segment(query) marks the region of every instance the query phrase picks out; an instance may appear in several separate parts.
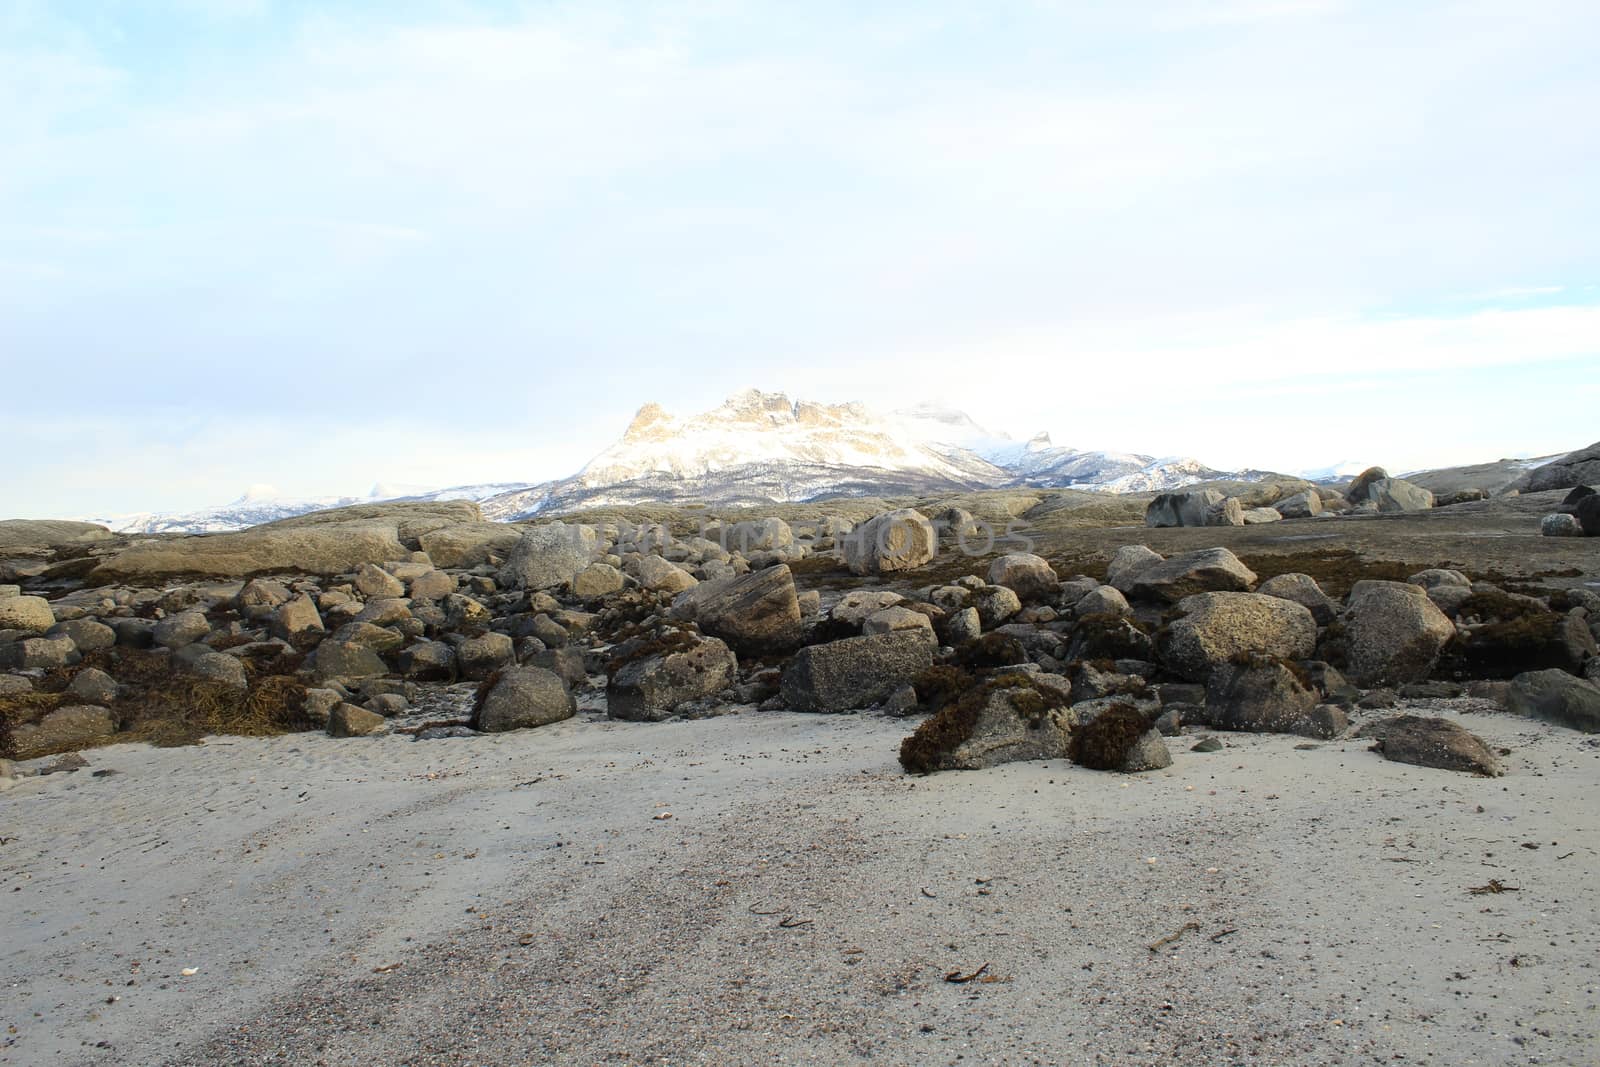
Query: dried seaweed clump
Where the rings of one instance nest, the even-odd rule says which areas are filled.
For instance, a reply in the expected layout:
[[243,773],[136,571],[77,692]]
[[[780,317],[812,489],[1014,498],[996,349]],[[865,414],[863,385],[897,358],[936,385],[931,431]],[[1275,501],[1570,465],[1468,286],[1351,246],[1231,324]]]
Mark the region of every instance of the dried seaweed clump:
[[902,742],[899,756],[902,766],[910,773],[929,773],[945,766],[946,757],[973,737],[979,716],[994,693],[1008,690],[1008,699],[1013,709],[1033,728],[1039,727],[1051,710],[1068,706],[1068,695],[1038,683],[1032,675],[1022,672],[1011,672],[991,678],[971,687],[924,722]]
[[1089,722],[1074,729],[1068,743],[1068,756],[1073,762],[1090,769],[1103,770],[1116,770],[1123,766],[1129,752],[1151,728],[1149,721],[1133,704],[1119,702],[1107,708]]

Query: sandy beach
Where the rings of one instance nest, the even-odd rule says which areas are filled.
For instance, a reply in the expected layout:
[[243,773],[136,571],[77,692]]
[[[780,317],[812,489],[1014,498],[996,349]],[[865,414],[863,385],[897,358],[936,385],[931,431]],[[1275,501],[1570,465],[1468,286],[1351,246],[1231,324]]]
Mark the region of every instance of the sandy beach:
[[1584,1063],[1600,1045],[1596,782],[1600,751],[1595,739],[1455,701],[1426,705],[1511,751],[1506,778],[1490,779],[1388,763],[1355,739],[1313,745],[1286,735],[1228,735],[1225,751],[1201,755],[1179,738],[1170,770],[1130,777],[1050,762],[909,778],[893,762],[907,723],[874,715],[818,716],[750,711],[694,722],[625,725],[587,714],[542,730],[467,739],[220,738],[193,748],[110,747],[89,753],[88,769],[27,780],[0,798],[5,1064],[758,1064]]

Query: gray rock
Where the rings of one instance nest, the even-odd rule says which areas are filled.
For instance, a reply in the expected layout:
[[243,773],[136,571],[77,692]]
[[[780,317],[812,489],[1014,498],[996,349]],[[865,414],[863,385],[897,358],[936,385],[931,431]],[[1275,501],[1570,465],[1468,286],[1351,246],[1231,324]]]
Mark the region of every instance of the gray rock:
[[84,705],[62,707],[46,713],[33,722],[14,725],[12,729],[13,756],[19,760],[29,760],[61,752],[72,751],[108,742],[115,736],[115,722],[110,712],[104,707]]
[[1226,497],[1216,490],[1195,490],[1160,494],[1147,505],[1145,524],[1150,527],[1240,526],[1244,524],[1242,504],[1235,498]]
[[[888,590],[853,590],[844,594],[830,611],[830,616],[835,622],[860,627],[868,617],[882,610],[902,604],[906,600],[902,595]],[[967,590],[960,590],[960,602],[965,603]]]
[[1010,589],[1002,586],[993,586],[973,595],[971,604],[978,612],[982,625],[986,628],[996,627],[1016,615],[1022,608],[1021,602],[1017,594]]
[[626,584],[625,575],[618,568],[602,562],[595,562],[590,564],[576,575],[571,584],[571,590],[574,596],[587,600],[599,599],[620,592]]
[[118,684],[109,674],[96,668],[86,668],[81,670],[73,677],[66,690],[67,695],[81,703],[105,706],[111,704],[116,700],[119,690]]
[[627,662],[610,674],[607,687],[607,707],[609,717],[630,721],[659,721],[668,717],[684,705],[711,697],[731,687],[737,677],[738,664],[735,654],[724,642],[716,638],[697,638],[684,647],[664,651]]
[[1558,669],[1547,669],[1521,674],[1512,680],[1508,697],[1508,709],[1514,713],[1588,733],[1600,733],[1600,686]]
[[980,616],[975,608],[967,607],[953,613],[944,622],[942,633],[946,643],[957,647],[969,641],[975,640],[983,634]]
[[1257,577],[1232,552],[1224,548],[1213,548],[1174,556],[1146,569],[1133,580],[1129,594],[1132,598],[1176,603],[1185,597],[1204,592],[1231,591],[1249,591]]
[[400,672],[405,678],[416,681],[433,681],[454,682],[458,676],[455,652],[450,645],[437,641],[419,641],[405,648],[399,655],[398,664]]
[[1181,600],[1176,608],[1183,615],[1169,624],[1157,645],[1163,664],[1180,677],[1195,681],[1205,681],[1217,667],[1242,654],[1260,654],[1288,660],[1306,659],[1314,653],[1318,631],[1314,617],[1306,607],[1285,599],[1255,593],[1219,592],[1197,594]]
[[881,610],[868,617],[863,624],[863,634],[877,634],[898,631],[919,631],[925,634],[928,640],[936,643],[932,622],[926,614],[903,607],[897,606]]
[[675,594],[698,584],[698,580],[683,568],[659,556],[649,555],[641,557],[638,567],[638,578],[644,588],[656,592]]
[[456,656],[462,677],[471,680],[482,680],[514,661],[514,644],[510,637],[502,633],[491,632],[461,642],[456,648]]
[[694,621],[704,633],[720,638],[742,655],[785,650],[799,644],[803,631],[803,621],[792,575],[788,566],[780,564],[737,577],[702,583],[679,595],[673,603],[673,617]]
[[113,628],[93,619],[83,618],[60,622],[51,628],[47,636],[63,635],[71,639],[75,647],[81,652],[101,651],[114,647],[117,642],[117,633]]
[[557,522],[528,529],[511,552],[506,564],[499,573],[499,584],[504,587],[531,590],[545,590],[568,585],[599,553],[596,532],[594,527]]
[[1008,588],[1024,601],[1046,599],[1054,595],[1059,583],[1057,574],[1047,561],[1041,557],[1030,553],[1009,553],[996,558],[988,568],[988,581],[990,585]]
[[107,528],[96,524],[63,520],[41,520],[12,519],[0,521],[0,555],[25,555],[40,551],[106,540],[113,536]]
[[433,569],[410,579],[407,588],[407,594],[413,601],[422,600],[435,601],[442,600],[457,591],[457,582],[454,576],[440,570]]
[[329,643],[356,645],[381,653],[396,650],[405,643],[405,637],[396,630],[387,627],[356,621],[344,625],[329,638]]
[[1511,487],[1524,493],[1564,489],[1582,485],[1600,484],[1600,441],[1529,471]]
[[1304,685],[1294,672],[1282,662],[1264,657],[1249,663],[1221,665],[1208,682],[1204,712],[1207,724],[1214,728],[1239,731],[1285,733],[1319,737],[1325,736],[1325,731],[1312,716],[1319,703],[1316,692]]
[[328,688],[311,688],[306,690],[303,712],[307,720],[317,727],[326,729],[331,719],[332,712],[343,702],[344,696],[340,691]]
[[1276,597],[1296,603],[1308,609],[1318,625],[1326,625],[1335,619],[1340,609],[1339,603],[1326,595],[1313,578],[1303,573],[1289,573],[1276,576],[1262,583],[1256,591],[1262,595]]
[[522,539],[525,527],[493,522],[475,522],[447,526],[421,535],[418,541],[436,567],[465,569],[490,563],[496,557],[503,558],[510,554]]
[[527,665],[541,667],[557,674],[571,689],[587,685],[589,675],[583,652],[576,648],[564,647],[540,651],[527,658]]
[[13,630],[28,634],[45,634],[57,621],[48,601],[41,597],[31,596],[13,596],[0,599],[0,630]]
[[363,563],[356,569],[354,584],[357,590],[367,599],[396,598],[404,597],[405,587],[402,581],[383,569],[370,563]]
[[540,667],[522,666],[506,668],[473,716],[473,728],[483,732],[498,732],[542,726],[570,718],[576,714],[576,702],[560,677]]
[[1280,516],[1285,519],[1311,518],[1321,514],[1323,510],[1320,494],[1313,488],[1277,501],[1273,506]]
[[63,634],[52,637],[27,638],[9,643],[0,643],[0,669],[22,670],[35,669],[49,670],[77,663],[81,658],[72,640]]
[[1115,552],[1107,567],[1107,584],[1126,594],[1133,588],[1133,583],[1145,572],[1154,566],[1163,562],[1164,557],[1143,545],[1128,545],[1120,548]]
[[269,629],[272,635],[281,639],[292,641],[303,634],[324,632],[324,623],[315,603],[309,596],[299,595],[279,606],[273,613]]
[[1455,627],[1419,587],[1399,582],[1363,581],[1354,585],[1339,623],[1344,632],[1340,641],[1348,675],[1360,687],[1389,686],[1427,679],[1445,645],[1455,634]]
[[157,645],[171,649],[175,649],[200,641],[211,633],[211,624],[202,611],[187,611],[165,618],[156,623],[153,633],[154,640]]
[[33,692],[33,683],[28,677],[18,675],[0,674],[0,697],[15,696]]
[[916,568],[932,560],[938,549],[937,534],[930,520],[914,509],[900,509],[875,516],[839,539],[845,563],[853,573],[860,575],[890,573]]
[[1272,507],[1257,507],[1243,510],[1241,516],[1244,525],[1257,525],[1281,521],[1283,516]]
[[1469,772],[1492,777],[1504,774],[1501,763],[1484,742],[1457,723],[1442,718],[1402,715],[1364,724],[1355,736],[1376,739],[1375,749],[1388,760],[1425,767]]
[[1541,521],[1540,531],[1543,536],[1554,537],[1584,537],[1584,532],[1578,519],[1574,514],[1558,513],[1544,515]]
[[390,724],[382,715],[349,703],[340,702],[330,713],[326,729],[330,737],[349,738],[384,735],[390,731]]
[[242,662],[236,657],[216,652],[207,652],[196,657],[187,665],[190,672],[207,681],[242,691],[248,689],[249,682],[246,670]]
[[325,640],[317,648],[312,658],[315,676],[320,680],[335,679],[355,679],[387,675],[389,669],[379,655],[371,649],[361,645]]
[[1354,479],[1345,496],[1353,506],[1372,505],[1380,512],[1387,513],[1427,510],[1434,506],[1434,496],[1430,491],[1405,480],[1391,477],[1381,468],[1370,468]]
[[1073,614],[1079,617],[1104,614],[1123,616],[1133,615],[1133,611],[1124,595],[1116,588],[1110,585],[1103,585],[1090,591],[1076,601],[1072,607]]
[[1074,717],[1066,706],[1065,679],[1011,673],[994,680],[941,709],[901,744],[900,762],[907,771],[915,773],[963,769],[982,769],[1009,762],[1065,758]]
[[919,633],[909,630],[855,637],[801,649],[784,672],[779,690],[788,707],[800,711],[839,712],[865,707],[882,701],[903,685],[909,684],[932,663],[935,646]]
[[1584,497],[1575,506],[1574,513],[1584,535],[1589,537],[1600,536],[1600,494]]

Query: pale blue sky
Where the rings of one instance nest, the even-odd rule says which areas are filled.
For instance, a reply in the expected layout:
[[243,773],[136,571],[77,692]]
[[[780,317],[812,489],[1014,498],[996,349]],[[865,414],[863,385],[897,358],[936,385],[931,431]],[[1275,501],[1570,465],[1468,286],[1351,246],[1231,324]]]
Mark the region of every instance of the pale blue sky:
[[1047,428],[1061,445],[1195,455],[1218,466],[1312,467],[1351,457],[1401,468],[1568,450],[1600,436],[1600,84],[1600,6],[1586,0],[1372,3],[1355,0],[1160,0],[1148,3],[744,3],[290,2],[286,0],[0,0],[0,344],[7,426],[0,513],[62,516],[207,506],[265,481],[292,495],[364,492],[376,481],[440,485],[564,476],[612,440],[646,399],[691,412],[748,385],[886,408],[942,400],[1019,437]]

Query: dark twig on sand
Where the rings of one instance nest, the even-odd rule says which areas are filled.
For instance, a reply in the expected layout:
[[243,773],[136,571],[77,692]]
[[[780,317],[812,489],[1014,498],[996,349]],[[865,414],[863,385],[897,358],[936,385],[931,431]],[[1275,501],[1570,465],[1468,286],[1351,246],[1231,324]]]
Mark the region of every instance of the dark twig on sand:
[[942,977],[945,982],[953,984],[965,984],[973,981],[985,974],[990,966],[990,963],[986,962],[970,974],[964,974],[959,970],[949,972]]
[[1473,895],[1497,894],[1507,892],[1515,892],[1520,890],[1520,886],[1509,886],[1496,879],[1490,879],[1488,883],[1482,886],[1468,888],[1468,892]]
[[1166,945],[1178,940],[1188,931],[1199,931],[1201,927],[1198,922],[1190,921],[1172,933],[1164,936],[1147,945],[1149,951],[1156,952]]

